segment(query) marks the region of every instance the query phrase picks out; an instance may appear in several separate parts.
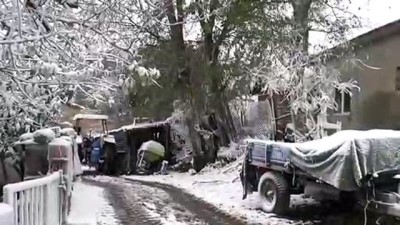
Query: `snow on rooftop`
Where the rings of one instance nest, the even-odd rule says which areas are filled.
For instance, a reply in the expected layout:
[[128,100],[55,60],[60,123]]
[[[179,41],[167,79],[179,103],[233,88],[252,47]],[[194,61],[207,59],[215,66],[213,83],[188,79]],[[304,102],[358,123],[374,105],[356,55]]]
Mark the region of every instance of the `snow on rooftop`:
[[106,115],[90,114],[78,114],[74,116],[73,120],[75,121],[79,119],[92,120],[107,120],[110,118]]
[[162,122],[143,123],[138,124],[134,124],[123,126],[117,129],[109,131],[109,133],[118,132],[122,130],[127,130],[142,129],[154,127],[158,127],[163,125],[167,123],[164,121],[160,121]]

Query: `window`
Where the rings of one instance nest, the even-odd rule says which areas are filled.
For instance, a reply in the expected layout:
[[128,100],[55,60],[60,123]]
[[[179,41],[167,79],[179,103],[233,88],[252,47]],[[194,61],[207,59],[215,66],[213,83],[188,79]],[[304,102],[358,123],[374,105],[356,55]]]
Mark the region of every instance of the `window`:
[[400,67],[397,67],[396,70],[395,86],[395,90],[398,91],[400,91]]
[[349,114],[351,110],[351,98],[350,94],[346,92],[342,92],[336,89],[335,92],[335,101],[337,105],[336,113],[341,114]]

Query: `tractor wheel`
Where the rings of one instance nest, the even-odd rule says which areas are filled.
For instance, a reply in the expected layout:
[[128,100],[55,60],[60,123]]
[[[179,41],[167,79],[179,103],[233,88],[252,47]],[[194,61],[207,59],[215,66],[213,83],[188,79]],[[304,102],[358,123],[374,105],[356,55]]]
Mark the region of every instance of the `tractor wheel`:
[[280,174],[275,172],[265,172],[260,179],[258,187],[258,191],[262,201],[261,203],[261,207],[263,211],[270,213],[283,214],[288,210],[290,201],[290,192],[288,183],[284,177]]

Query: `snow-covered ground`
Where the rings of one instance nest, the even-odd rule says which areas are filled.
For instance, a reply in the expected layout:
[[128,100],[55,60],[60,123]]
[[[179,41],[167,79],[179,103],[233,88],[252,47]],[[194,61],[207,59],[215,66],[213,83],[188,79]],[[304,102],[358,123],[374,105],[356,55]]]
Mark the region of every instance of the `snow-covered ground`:
[[0,203],[0,224],[3,225],[9,225],[13,224],[13,208],[9,205],[4,203]]
[[[278,218],[273,214],[268,214],[258,210],[259,203],[258,193],[254,193],[250,195],[244,200],[242,200],[242,188],[238,174],[238,162],[236,162],[231,165],[223,169],[206,169],[199,174],[191,175],[188,173],[172,173],[168,175],[140,176],[127,176],[126,178],[131,179],[156,182],[172,185],[183,189],[197,197],[216,206],[222,210],[230,214],[243,219],[249,224],[284,224],[288,222],[288,219]],[[295,196],[291,198],[292,207],[296,207],[298,205],[313,204],[311,200],[304,199],[299,196]]]
[[226,215],[216,211],[203,202],[192,198],[192,196],[183,194],[179,189],[173,189],[165,188],[155,185],[146,185],[142,183],[129,181],[125,179],[117,177],[97,176],[85,177],[86,181],[105,188],[107,195],[107,199],[109,199],[118,215],[121,224],[126,225],[146,225],[150,224],[171,225],[203,225],[207,224],[214,225],[230,224],[235,225],[237,221]]
[[71,206],[71,211],[68,218],[68,225],[114,225],[121,224],[116,218],[114,210],[107,200],[104,192],[103,188],[84,183],[80,179],[74,183],[74,190],[72,195]]

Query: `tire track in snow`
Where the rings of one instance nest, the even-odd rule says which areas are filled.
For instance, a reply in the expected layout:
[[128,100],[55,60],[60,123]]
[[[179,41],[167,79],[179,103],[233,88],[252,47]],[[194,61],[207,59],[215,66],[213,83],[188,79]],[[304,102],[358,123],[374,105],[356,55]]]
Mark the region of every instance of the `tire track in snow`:
[[107,199],[109,200],[117,216],[121,223],[120,225],[156,225],[160,224],[160,220],[150,214],[144,209],[140,203],[140,199],[137,199],[134,195],[135,190],[133,190],[118,182],[111,180],[103,180],[103,181],[91,178],[84,178],[85,181],[101,187],[105,189]]
[[117,218],[112,206],[110,206],[105,196],[104,189],[96,185],[93,185],[84,181],[78,180],[75,184],[74,190],[72,196],[72,205],[71,211],[68,218],[68,225],[113,225],[120,224]]
[[177,210],[178,211],[183,209],[189,212],[193,215],[200,220],[196,221],[191,221],[190,225],[191,224],[199,224],[194,222],[199,222],[201,224],[220,225],[241,225],[246,223],[237,218],[235,218],[227,214],[220,210],[216,207],[202,200],[197,198],[181,189],[169,185],[151,182],[140,181],[129,179],[125,179],[132,183],[132,185],[137,184],[148,186],[146,187],[162,190],[167,193],[170,197],[171,202],[174,202]]
[[129,180],[122,178],[98,176],[83,178],[87,181],[104,188],[106,190],[107,196],[113,207],[119,219],[123,225],[151,225],[155,224],[170,225],[203,225],[207,224],[214,225],[242,225],[247,224],[242,221],[230,216],[211,205],[177,188],[170,186],[147,182],[141,182]]

